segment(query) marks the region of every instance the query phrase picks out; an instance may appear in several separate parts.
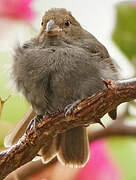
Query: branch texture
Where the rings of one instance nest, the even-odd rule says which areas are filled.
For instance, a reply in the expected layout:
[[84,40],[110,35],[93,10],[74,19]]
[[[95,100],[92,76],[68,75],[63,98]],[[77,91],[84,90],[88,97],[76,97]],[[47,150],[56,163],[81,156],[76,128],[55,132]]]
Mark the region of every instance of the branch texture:
[[130,101],[136,99],[136,78],[132,79],[119,81],[115,81],[109,80],[108,82],[104,81],[106,88],[92,96],[81,101],[75,108],[71,114],[65,117],[63,112],[54,114],[49,117],[45,118],[37,124],[37,129],[36,134],[33,128],[28,130],[18,142],[10,148],[1,152],[0,153],[0,178],[1,180],[5,177],[10,173],[22,165],[30,161],[35,157],[42,146],[46,144],[47,147],[52,137],[69,129],[85,124],[100,123],[100,119],[107,113],[116,108],[119,104]]

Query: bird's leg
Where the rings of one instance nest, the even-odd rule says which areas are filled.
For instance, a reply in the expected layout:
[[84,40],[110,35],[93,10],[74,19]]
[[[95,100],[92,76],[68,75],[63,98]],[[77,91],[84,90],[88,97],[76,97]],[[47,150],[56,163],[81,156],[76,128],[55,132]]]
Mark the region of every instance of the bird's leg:
[[82,101],[80,100],[78,100],[73,103],[66,106],[64,110],[65,116],[67,116],[67,115],[72,113],[73,110],[77,105],[78,104]]
[[37,123],[42,121],[43,116],[41,115],[36,115],[30,122],[27,127],[26,131],[26,133],[28,129],[29,130],[33,128],[34,128],[34,132],[36,133],[37,125]]

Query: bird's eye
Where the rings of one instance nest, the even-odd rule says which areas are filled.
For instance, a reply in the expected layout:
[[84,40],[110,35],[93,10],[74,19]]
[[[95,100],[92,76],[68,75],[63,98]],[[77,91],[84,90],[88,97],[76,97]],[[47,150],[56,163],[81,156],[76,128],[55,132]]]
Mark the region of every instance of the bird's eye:
[[43,26],[43,22],[41,22],[41,26]]
[[68,19],[65,23],[66,26],[69,26],[70,25],[70,21]]

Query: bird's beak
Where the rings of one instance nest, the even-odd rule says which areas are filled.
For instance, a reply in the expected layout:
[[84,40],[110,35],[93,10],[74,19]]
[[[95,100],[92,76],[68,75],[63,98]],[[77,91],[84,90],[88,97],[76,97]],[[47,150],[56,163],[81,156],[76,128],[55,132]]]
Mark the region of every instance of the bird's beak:
[[55,36],[60,32],[63,30],[61,28],[55,24],[54,20],[49,20],[46,26],[46,31],[47,35],[51,36]]

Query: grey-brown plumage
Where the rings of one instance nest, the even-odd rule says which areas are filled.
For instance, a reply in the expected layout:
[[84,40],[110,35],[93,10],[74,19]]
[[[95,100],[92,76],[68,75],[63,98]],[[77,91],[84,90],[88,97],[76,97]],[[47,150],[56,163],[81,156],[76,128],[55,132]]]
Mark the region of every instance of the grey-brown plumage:
[[[81,27],[80,25],[70,13],[64,9],[52,9],[47,11],[43,17],[41,31],[39,35],[27,42],[23,46],[16,48],[12,69],[12,77],[14,80],[17,90],[23,93],[27,100],[31,103],[34,110],[38,115],[46,115],[46,113],[50,113],[58,111],[63,111],[67,105],[74,103],[76,101],[89,96],[104,88],[104,85],[100,78],[109,79],[116,79],[118,75],[115,63],[113,61],[109,55],[105,47],[92,35]],[[89,155],[87,131],[85,127],[77,127],[66,132],[52,139],[49,148],[44,147],[40,150],[40,154],[42,155],[45,162],[50,160],[56,155],[63,164],[75,167],[83,166],[87,162]],[[117,116],[114,109],[110,116],[114,118]]]

